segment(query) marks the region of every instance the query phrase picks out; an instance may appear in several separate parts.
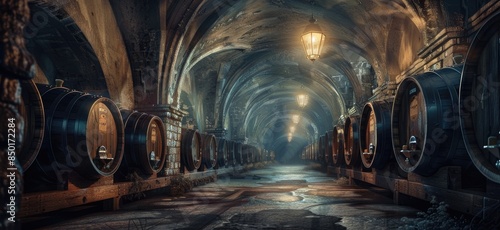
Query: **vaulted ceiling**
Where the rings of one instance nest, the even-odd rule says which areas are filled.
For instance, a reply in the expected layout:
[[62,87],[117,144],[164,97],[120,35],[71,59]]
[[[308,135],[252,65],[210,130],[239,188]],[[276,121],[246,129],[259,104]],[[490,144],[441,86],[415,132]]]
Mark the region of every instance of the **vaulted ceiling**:
[[[226,129],[228,138],[247,141],[274,150],[285,149],[294,153],[342,121],[341,117],[355,114],[365,102],[376,97],[377,89],[392,82],[419,57],[418,53],[443,27],[464,26],[467,17],[487,1],[425,0],[193,0],[179,1],[173,0],[151,1],[117,0],[98,2],[62,0],[38,0],[29,5],[33,16],[39,11],[50,15],[49,26],[38,27],[35,36],[29,37],[32,52],[37,52],[37,61],[51,84],[53,76],[73,72],[67,79],[77,87],[117,98],[123,105],[168,104],[188,112],[183,121],[202,131]],[[314,62],[307,59],[299,38],[313,15],[326,36],[325,46],[320,58]],[[75,68],[54,46],[64,51],[65,56],[77,59],[87,58],[88,65]],[[301,115],[292,139],[289,143],[287,139],[293,115]],[[300,92],[309,95],[309,104],[303,108],[297,105],[296,97]],[[88,47],[84,42],[92,43],[101,38],[104,48]],[[96,75],[96,80],[105,77],[107,86],[89,80],[89,75]],[[120,46],[124,47],[129,62],[122,61]],[[120,84],[121,89],[129,87],[130,91],[117,89],[110,86],[125,81],[133,82]],[[109,75],[117,72],[109,68],[117,68],[124,72],[110,79]],[[107,55],[121,56],[104,65]],[[121,38],[114,36],[113,23],[118,27]],[[133,92],[134,102],[127,103],[128,92]],[[59,60],[67,64],[54,67]],[[110,44],[114,40],[123,40],[123,46],[118,42]],[[125,67],[116,63],[129,63]],[[92,23],[99,25],[96,29]]]

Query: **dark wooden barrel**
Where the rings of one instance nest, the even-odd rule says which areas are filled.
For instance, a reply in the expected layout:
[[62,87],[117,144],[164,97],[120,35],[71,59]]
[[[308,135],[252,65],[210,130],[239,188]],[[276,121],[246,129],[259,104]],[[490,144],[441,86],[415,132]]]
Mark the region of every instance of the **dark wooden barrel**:
[[242,152],[244,163],[253,163],[254,161],[255,150],[254,146],[247,144],[243,144],[242,147]]
[[433,175],[440,167],[451,165],[458,166],[466,166],[471,163],[465,148],[458,120],[458,89],[461,73],[461,66],[456,68],[446,68],[405,78],[398,87],[393,105],[392,116],[392,140],[394,153],[400,168],[407,172],[413,172],[425,176]]
[[235,157],[236,165],[244,165],[245,163],[244,161],[242,148],[243,144],[240,142],[235,142],[234,145],[234,153]]
[[236,142],[231,140],[228,140],[228,156],[229,162],[228,166],[235,166],[237,163],[235,157],[235,147]]
[[228,142],[223,138],[218,138],[218,145],[217,164],[216,164],[218,168],[225,166],[227,166],[229,163],[229,155]]
[[183,128],[182,130],[181,149],[181,163],[188,171],[192,171],[197,169],[200,167],[202,158],[201,151],[201,138],[200,133],[196,130],[187,129]]
[[207,168],[205,169],[210,169],[215,167],[217,163],[217,159],[218,152],[217,145],[217,141],[214,135],[212,134],[201,134],[202,144],[202,164]]
[[24,137],[22,144],[16,156],[23,170],[26,171],[35,160],[42,146],[45,128],[45,114],[42,99],[39,91],[35,84],[32,80],[20,80],[22,90],[21,99],[21,104],[19,107],[19,111],[24,120],[24,127],[23,131]]
[[323,136],[320,136],[318,142],[318,146],[319,150],[318,151],[318,162],[322,163],[322,164],[326,165],[326,149],[325,145],[326,139],[325,135],[321,135]]
[[125,148],[122,163],[119,169],[122,173],[127,174],[135,171],[147,175],[151,175],[160,171],[165,162],[167,153],[166,150],[166,130],[161,119],[157,116],[141,112],[126,110],[121,110],[121,114],[125,125]]
[[367,168],[383,169],[391,158],[393,154],[391,139],[391,107],[390,103],[379,101],[373,101],[375,102],[370,102],[365,105],[362,112],[360,126],[360,148],[362,151],[361,156],[363,165]]
[[[27,177],[40,181],[44,181],[50,184],[57,183],[59,188],[64,182],[69,172],[74,171],[84,178],[89,179],[95,179],[105,176],[111,176],[116,172],[122,161],[124,144],[124,126],[120,112],[116,105],[108,98],[100,97],[61,87],[54,87],[46,85],[37,85],[42,96],[45,112],[45,130],[42,148],[35,162],[27,172]],[[36,169],[31,170],[36,163]]]
[[361,161],[361,157],[359,147],[359,137],[360,139],[359,130],[359,116],[352,116],[345,119],[344,130],[344,159],[347,166],[352,166],[354,167],[359,165]]
[[500,140],[500,99],[499,54],[500,48],[499,44],[500,36],[500,13],[496,13],[487,20],[478,31],[471,43],[465,61],[461,80],[459,100],[460,102],[460,121],[466,148],[471,159],[476,167],[486,178],[500,184]]
[[333,145],[334,139],[335,139],[333,135],[334,135],[333,130],[329,130],[331,131],[327,131],[324,136],[324,141],[325,161],[326,165],[334,165],[333,152]]
[[343,130],[341,127],[337,126],[333,128],[332,135],[332,139],[333,137],[332,146],[332,159],[333,165],[338,166],[342,165],[344,161],[344,154],[343,150],[344,144],[344,135]]

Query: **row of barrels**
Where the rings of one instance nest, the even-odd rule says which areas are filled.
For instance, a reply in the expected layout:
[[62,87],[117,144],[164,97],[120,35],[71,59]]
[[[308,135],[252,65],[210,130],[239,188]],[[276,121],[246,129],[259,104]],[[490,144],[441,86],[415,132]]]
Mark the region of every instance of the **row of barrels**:
[[56,189],[66,189],[68,185],[68,177],[73,173],[84,180],[92,181],[107,176],[113,176],[123,179],[132,172],[136,172],[142,175],[151,175],[160,171],[164,164],[166,157],[166,132],[162,120],[156,116],[140,112],[128,110],[120,110],[113,101],[107,98],[93,95],[59,86],[53,86],[42,84],[36,84],[32,81],[22,81],[22,101],[19,110],[25,121],[24,128],[25,139],[17,154],[20,166],[25,175],[25,190],[29,192]]
[[[32,81],[22,81],[22,102],[19,108],[25,122],[23,131],[25,139],[16,154],[21,169],[24,173],[25,191],[30,192],[53,190],[64,190],[68,188],[69,178],[73,178],[72,183],[79,187],[85,187],[101,178],[112,176],[115,181],[129,181],[135,174],[145,179],[161,172],[167,159],[166,130],[162,120],[157,116],[141,112],[121,109],[110,99],[58,86],[36,84]],[[190,172],[202,166],[207,169],[229,165],[245,164],[266,160],[268,152],[252,146],[222,139],[217,140],[213,135],[200,134],[192,130],[183,130],[181,162]]]
[[330,165],[362,166],[366,168],[382,169],[391,161],[396,161],[400,168],[406,172],[411,172],[424,176],[431,176],[443,166],[459,166],[465,169],[473,166],[492,182],[500,183],[500,145],[498,141],[500,137],[500,66],[499,62],[500,14],[496,14],[486,22],[477,33],[471,44],[464,64],[460,66],[445,68],[405,78],[398,87],[393,101],[374,101],[366,103],[360,115],[348,117],[343,123],[319,138],[318,142],[308,145],[303,152],[303,158],[318,160]]
[[210,169],[216,169],[226,167],[231,167],[260,162],[272,161],[272,152],[255,146],[235,141],[222,138],[216,138],[216,136],[212,134],[201,133],[196,130],[188,129],[182,129],[181,140],[181,164],[182,168],[190,172],[197,170],[198,171],[204,171]]

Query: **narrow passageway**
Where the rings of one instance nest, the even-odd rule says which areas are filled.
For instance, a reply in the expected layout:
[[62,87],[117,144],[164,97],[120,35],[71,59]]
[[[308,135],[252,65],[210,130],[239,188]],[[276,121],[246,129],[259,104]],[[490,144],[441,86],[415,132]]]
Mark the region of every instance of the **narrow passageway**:
[[343,178],[338,179],[328,176],[323,172],[314,169],[318,166],[312,165],[272,165],[259,169],[219,177],[216,182],[195,187],[189,192],[177,197],[160,195],[127,204],[119,211],[94,213],[46,227],[52,229],[84,228],[91,229],[396,229],[402,224],[401,217],[413,217],[419,211],[413,208],[393,204],[390,192],[376,188],[368,188],[355,185],[349,185],[347,179]]

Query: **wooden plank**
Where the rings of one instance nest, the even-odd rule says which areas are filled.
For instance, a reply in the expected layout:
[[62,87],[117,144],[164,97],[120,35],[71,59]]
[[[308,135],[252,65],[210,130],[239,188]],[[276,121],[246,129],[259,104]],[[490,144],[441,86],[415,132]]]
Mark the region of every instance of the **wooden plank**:
[[461,189],[461,168],[457,166],[449,166],[447,167],[443,167],[438,170],[435,174],[429,177],[425,177],[414,173],[408,173],[408,181],[435,186],[436,187],[452,189]]

